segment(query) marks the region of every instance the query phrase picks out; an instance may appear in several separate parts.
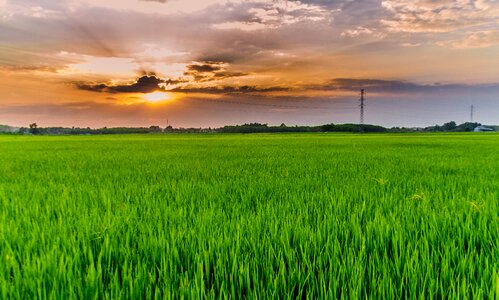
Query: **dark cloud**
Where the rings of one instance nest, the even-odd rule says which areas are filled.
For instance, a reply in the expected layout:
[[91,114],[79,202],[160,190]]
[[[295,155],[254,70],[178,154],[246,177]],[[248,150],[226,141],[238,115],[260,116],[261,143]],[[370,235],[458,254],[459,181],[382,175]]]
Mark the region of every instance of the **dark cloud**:
[[173,84],[177,82],[176,81],[160,79],[154,75],[150,76],[145,76],[141,77],[134,83],[127,85],[110,85],[102,83],[98,84],[78,83],[76,85],[79,89],[84,90],[96,92],[121,93],[149,93],[151,92],[165,90],[163,85]]
[[250,74],[249,73],[239,72],[217,72],[219,73],[215,73],[214,77],[217,79],[222,79],[236,77],[246,76]]
[[[188,94],[193,93],[218,94],[240,94],[263,93],[289,91],[293,88],[282,86],[262,87],[251,85],[242,85],[236,86],[230,85],[210,86],[200,87],[193,85],[184,85],[192,81],[181,79],[176,80],[170,79],[162,79],[154,75],[146,75],[139,78],[133,83],[122,85],[113,85],[105,83],[93,83],[79,82],[75,83],[76,87],[81,90],[113,94],[118,93],[149,93],[157,91],[162,91],[179,92]],[[368,79],[336,78],[322,85],[305,86],[304,90],[343,91],[357,91],[364,89],[371,93],[381,93],[396,94],[425,93],[454,92],[470,90],[488,92],[497,92],[499,89],[499,84],[477,85],[455,84],[419,84],[411,82],[394,80]],[[206,72],[210,73],[209,77],[204,77],[200,74],[198,78],[194,77],[196,82],[206,82],[238,76],[242,76],[246,73]]]
[[[441,84],[437,83],[433,84],[419,84],[410,82],[393,80],[364,79],[338,78],[332,80],[327,84],[322,87],[322,89],[327,90],[359,91],[361,89],[365,89],[370,92],[387,93],[407,93],[430,92],[444,92],[468,90],[475,90],[490,91],[499,89],[499,84],[477,85],[455,84]],[[314,90],[316,87],[312,87]]]
[[266,87],[266,88],[254,86],[224,86],[220,87],[212,86],[210,87],[202,87],[200,88],[192,87],[176,88],[170,91],[176,92],[189,93],[195,93],[218,94],[234,94],[255,93],[264,93],[282,91],[287,91],[291,88],[283,87]]
[[222,70],[221,63],[215,62],[205,62],[207,63],[198,64],[194,64],[190,65],[187,67],[189,71],[201,73],[212,72],[214,72]]
[[208,73],[186,72],[185,75],[192,76],[196,82],[206,82],[231,78],[238,77],[246,76],[250,73],[236,72],[224,72]]
[[[220,86],[198,87],[188,86],[166,89],[167,86],[173,86],[189,82],[182,79],[175,80],[158,78],[156,75],[147,76],[147,75],[139,78],[136,82],[125,85],[114,85],[103,83],[93,83],[79,82],[75,83],[76,87],[81,90],[96,92],[113,93],[149,93],[157,91],[166,91],[188,93],[228,94],[239,93],[260,93],[280,91],[286,91],[290,88],[282,87],[268,87],[264,88],[255,86],[250,86],[246,85],[242,86]],[[222,79],[235,76],[242,73],[222,73],[224,72],[213,75],[218,79]]]
[[61,67],[46,65],[2,65],[4,66],[0,66],[0,70],[3,70],[15,72],[39,72],[56,73],[65,67]]
[[202,62],[198,62],[191,64],[187,66],[187,70],[184,75],[193,77],[194,81],[201,82],[205,82],[209,81],[225,79],[235,77],[239,77],[248,75],[248,73],[238,72],[233,72],[227,71],[225,65],[227,64],[223,62],[207,61]]
[[76,87],[81,90],[96,92],[103,92],[107,91],[108,86],[105,84],[91,84],[85,83],[79,82],[81,83],[75,83]]
[[362,89],[367,89],[373,92],[409,92],[420,91],[425,89],[432,88],[432,86],[424,85],[420,85],[413,83],[401,81],[391,80],[367,79],[358,79],[342,78],[338,78],[330,81],[329,85],[327,87],[334,90],[347,90],[354,91]]

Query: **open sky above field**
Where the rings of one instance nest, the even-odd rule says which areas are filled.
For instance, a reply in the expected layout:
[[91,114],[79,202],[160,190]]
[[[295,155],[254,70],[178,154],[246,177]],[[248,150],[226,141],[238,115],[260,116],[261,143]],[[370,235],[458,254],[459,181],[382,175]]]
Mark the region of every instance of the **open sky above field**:
[[365,88],[367,92],[366,122],[388,126],[422,126],[454,120],[459,123],[470,120],[470,105],[475,105],[475,121],[490,124],[499,124],[499,2],[494,0],[301,0],[57,0],[0,0],[0,123],[23,126],[35,121],[41,126],[78,126],[82,127],[172,125],[176,127],[216,126],[254,122],[295,125],[358,122],[359,89]]

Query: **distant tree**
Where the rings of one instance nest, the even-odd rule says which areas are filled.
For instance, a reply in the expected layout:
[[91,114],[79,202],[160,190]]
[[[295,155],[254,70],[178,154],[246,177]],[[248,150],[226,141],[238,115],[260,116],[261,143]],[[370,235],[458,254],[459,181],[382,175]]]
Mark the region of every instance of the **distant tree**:
[[457,125],[454,121],[451,121],[447,123],[444,123],[442,127],[444,131],[454,131],[456,129]]
[[465,131],[467,132],[472,131],[477,127],[481,125],[482,124],[478,123],[467,122],[462,124],[461,124],[457,126],[456,131]]
[[320,126],[321,131],[326,132],[330,132],[334,131],[335,125],[336,124],[330,123],[332,124],[328,124]]
[[40,129],[39,131],[37,123],[31,123],[33,124],[29,124],[29,132],[32,134],[38,134],[40,133]]
[[425,127],[424,130],[425,131],[436,132],[443,131],[443,127],[438,125],[434,125],[436,126]]
[[149,128],[151,133],[161,133],[162,131],[162,129],[158,126],[150,126],[150,128]]

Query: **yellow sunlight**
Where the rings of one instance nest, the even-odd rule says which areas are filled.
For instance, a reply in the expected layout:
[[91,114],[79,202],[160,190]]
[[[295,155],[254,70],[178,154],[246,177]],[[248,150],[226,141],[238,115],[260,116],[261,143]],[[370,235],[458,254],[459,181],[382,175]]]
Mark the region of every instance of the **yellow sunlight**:
[[151,93],[145,94],[143,97],[147,102],[152,103],[157,103],[169,100],[173,97],[172,96],[170,93],[160,92],[153,92]]

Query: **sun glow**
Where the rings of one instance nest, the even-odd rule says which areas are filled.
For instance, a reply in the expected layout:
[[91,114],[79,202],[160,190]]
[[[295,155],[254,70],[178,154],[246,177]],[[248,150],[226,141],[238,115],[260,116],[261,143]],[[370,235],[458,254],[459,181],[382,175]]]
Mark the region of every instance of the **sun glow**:
[[172,95],[170,93],[160,92],[153,92],[151,93],[145,94],[143,97],[147,102],[152,103],[157,103],[165,101],[172,99]]

